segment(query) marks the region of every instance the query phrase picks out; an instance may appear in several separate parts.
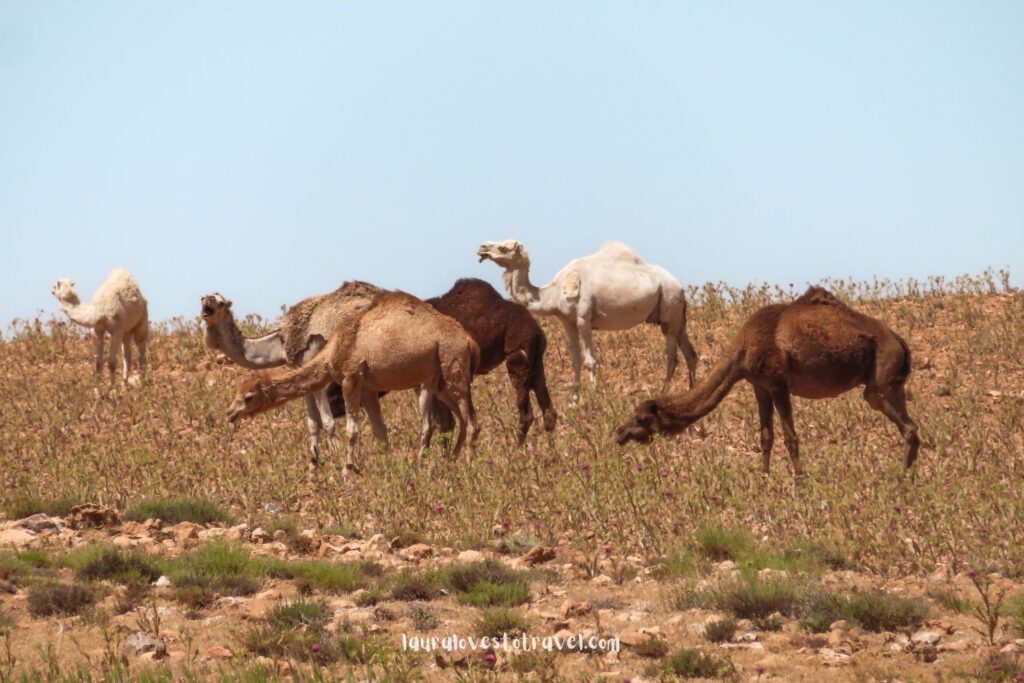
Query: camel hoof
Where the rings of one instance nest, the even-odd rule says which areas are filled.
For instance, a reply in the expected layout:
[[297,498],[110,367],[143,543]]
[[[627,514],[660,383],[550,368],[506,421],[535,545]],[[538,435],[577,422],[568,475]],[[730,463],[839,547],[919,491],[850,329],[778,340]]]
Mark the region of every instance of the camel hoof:
[[360,467],[354,463],[349,462],[345,464],[344,471],[346,475],[350,473],[358,475],[362,473],[362,471]]

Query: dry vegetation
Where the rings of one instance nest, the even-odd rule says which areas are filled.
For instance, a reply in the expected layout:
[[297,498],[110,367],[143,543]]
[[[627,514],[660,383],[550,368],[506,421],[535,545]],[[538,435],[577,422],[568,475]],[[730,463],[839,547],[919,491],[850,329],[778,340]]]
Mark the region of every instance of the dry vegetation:
[[[678,584],[705,575],[725,559],[737,562],[745,587],[717,585],[701,606],[747,620],[752,617],[728,606],[758,590],[754,574],[765,567],[810,575],[850,568],[879,585],[944,569],[954,574],[973,568],[1022,582],[1024,557],[1024,295],[1011,289],[1004,273],[946,282],[825,282],[840,298],[885,321],[908,340],[914,355],[910,410],[920,425],[924,443],[913,479],[900,480],[902,442],[890,423],[868,407],[857,392],[829,401],[794,400],[808,478],[796,486],[779,442],[769,478],[759,474],[757,406],[744,383],[697,429],[646,447],[616,448],[612,430],[638,401],[658,389],[664,361],[657,329],[596,335],[603,381],[577,407],[568,402],[571,373],[562,332],[548,324],[548,381],[561,419],[553,439],[534,429],[525,448],[515,448],[512,400],[503,370],[476,381],[474,391],[482,431],[476,456],[450,460],[436,446],[421,469],[413,464],[418,429],[412,393],[389,396],[382,401],[394,448],[390,454],[376,451],[366,431],[363,475],[345,479],[341,453],[330,454],[314,476],[307,472],[305,409],[298,403],[232,428],[222,416],[243,370],[217,362],[204,348],[197,319],[170,321],[151,335],[152,373],[143,386],[111,390],[91,373],[91,341],[56,319],[14,323],[0,349],[0,502],[8,520],[40,511],[64,515],[71,504],[87,501],[134,513],[135,519],[158,516],[218,523],[281,524],[291,552],[304,552],[297,528],[366,539],[377,533],[459,550],[493,548],[498,527],[509,544],[557,546],[583,556],[582,569],[626,585],[651,572],[664,588],[668,612],[685,609],[698,588],[679,589]],[[797,290],[710,285],[690,292],[690,332],[705,372],[746,315],[760,305],[797,295]],[[874,604],[873,592],[841,597],[825,592],[755,616],[795,620],[808,632],[827,628],[827,619],[909,619],[881,625],[878,630],[909,628],[923,619],[916,605]],[[670,678],[688,667],[715,676],[741,676],[731,662],[715,653],[713,641],[732,639],[735,622],[688,644],[698,649],[651,648],[643,663],[618,669]],[[524,583],[459,591],[459,604],[484,622],[518,618]],[[420,669],[376,641],[331,641],[338,661],[365,666],[393,662],[391,673],[438,675],[419,659]],[[322,604],[315,597],[253,631],[250,652],[276,652],[273,629],[306,618],[305,634],[323,628]],[[413,575],[353,582],[379,600],[394,600],[404,581],[420,580],[426,592],[441,585]],[[930,608],[970,619],[979,595],[936,593]],[[45,658],[25,652],[4,676],[56,671]],[[561,665],[539,657],[527,668],[540,677],[562,673]],[[180,505],[160,516],[153,500],[178,498]],[[278,644],[283,657],[306,644]],[[45,611],[60,595],[35,598]],[[0,632],[8,610],[0,590]],[[68,580],[58,571],[36,584]],[[1006,603],[1024,614],[1014,590]],[[437,620],[422,611],[402,618]],[[1012,616],[1000,628],[1013,635]],[[754,679],[753,663],[741,677]],[[251,333],[264,325],[249,319]]]

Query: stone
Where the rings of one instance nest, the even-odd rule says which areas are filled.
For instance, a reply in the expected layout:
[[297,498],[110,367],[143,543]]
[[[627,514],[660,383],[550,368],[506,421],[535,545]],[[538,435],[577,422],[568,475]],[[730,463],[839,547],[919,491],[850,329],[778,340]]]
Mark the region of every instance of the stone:
[[365,547],[366,550],[375,550],[384,553],[390,552],[391,546],[390,542],[381,534],[375,534],[366,542]]
[[590,613],[593,608],[589,602],[578,602],[576,603],[570,602],[565,605],[563,613],[564,618],[569,619],[582,617]]
[[532,566],[550,561],[555,558],[556,552],[554,548],[547,547],[538,545],[533,547],[521,557],[521,561],[528,566]]
[[0,547],[11,547],[18,549],[25,546],[35,540],[36,534],[26,529],[20,528],[11,528],[0,531]]
[[73,507],[66,520],[67,525],[74,529],[99,528],[119,525],[120,521],[117,511],[90,503]]
[[166,530],[171,534],[177,542],[182,543],[188,540],[199,538],[199,533],[205,529],[199,525],[188,521],[184,521],[170,527]]
[[227,648],[220,646],[211,646],[206,651],[207,657],[215,659],[231,659],[233,656],[232,652]]
[[62,523],[58,518],[52,518],[43,513],[38,513],[14,522],[12,526],[23,528],[38,534],[44,531],[58,531]]
[[430,545],[423,543],[416,543],[405,548],[398,554],[408,559],[419,560],[429,557],[434,554],[434,550]]
[[462,562],[477,562],[482,561],[486,558],[480,551],[474,550],[466,550],[461,552],[457,556],[457,561]]
[[972,649],[973,645],[971,641],[967,639],[960,639],[953,641],[943,642],[938,647],[939,652],[962,652]]
[[287,533],[282,529],[278,529],[273,532],[272,537],[274,541],[285,541],[287,538]]
[[131,657],[137,657],[146,654],[152,654],[154,659],[159,659],[167,656],[167,650],[165,642],[140,631],[132,634],[125,639],[122,648],[126,656]]
[[249,527],[247,523],[242,523],[228,528],[225,533],[225,538],[228,540],[238,541],[248,539]]
[[250,541],[255,544],[260,544],[268,542],[270,539],[270,535],[260,527],[256,527],[250,535]]
[[925,645],[937,645],[941,639],[941,634],[935,631],[922,630],[914,633],[911,637],[911,642],[916,645],[924,644]]
[[170,587],[172,584],[171,580],[166,575],[162,575],[151,584],[156,587]]
[[595,577],[590,580],[590,584],[596,586],[610,586],[614,584],[614,580],[610,576],[602,574]]
[[844,631],[849,628],[847,620],[838,620],[829,625],[829,631]]

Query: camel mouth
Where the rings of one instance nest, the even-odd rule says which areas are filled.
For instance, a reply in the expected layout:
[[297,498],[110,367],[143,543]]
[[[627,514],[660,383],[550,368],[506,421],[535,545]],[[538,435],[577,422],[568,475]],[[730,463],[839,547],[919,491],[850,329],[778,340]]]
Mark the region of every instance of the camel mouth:
[[242,417],[242,413],[239,411],[229,410],[226,416],[228,422],[234,425],[237,425],[238,420]]
[[215,312],[213,306],[208,304],[204,304],[202,308],[202,317],[211,317]]

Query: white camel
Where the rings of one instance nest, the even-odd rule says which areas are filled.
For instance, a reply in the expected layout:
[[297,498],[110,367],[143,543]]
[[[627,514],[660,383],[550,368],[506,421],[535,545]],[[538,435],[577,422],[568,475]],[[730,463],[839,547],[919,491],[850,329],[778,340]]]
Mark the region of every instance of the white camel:
[[95,371],[100,374],[103,366],[105,338],[108,333],[111,339],[107,359],[111,382],[113,382],[119,349],[123,348],[123,379],[127,383],[132,365],[131,342],[134,341],[138,349],[140,371],[145,372],[147,365],[146,355],[149,329],[148,318],[148,305],[135,278],[125,268],[114,268],[88,304],[82,303],[75,289],[75,281],[62,277],[53,285],[52,292],[59,302],[62,310],[72,322],[93,329],[96,349]]
[[689,385],[694,386],[697,358],[686,332],[686,301],[681,283],[663,267],[646,263],[628,246],[619,242],[606,242],[596,254],[573,260],[558,273],[550,283],[538,289],[529,280],[530,259],[524,246],[515,239],[502,242],[484,242],[477,250],[480,261],[489,259],[505,269],[504,281],[511,298],[538,314],[554,316],[563,323],[573,364],[574,379],[573,396],[578,401],[581,369],[585,367],[592,382],[596,383],[598,361],[594,351],[592,330],[625,330],[643,323],[659,324],[664,335],[667,366],[665,385],[670,382],[678,364],[677,349],[681,347],[688,369]]

